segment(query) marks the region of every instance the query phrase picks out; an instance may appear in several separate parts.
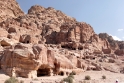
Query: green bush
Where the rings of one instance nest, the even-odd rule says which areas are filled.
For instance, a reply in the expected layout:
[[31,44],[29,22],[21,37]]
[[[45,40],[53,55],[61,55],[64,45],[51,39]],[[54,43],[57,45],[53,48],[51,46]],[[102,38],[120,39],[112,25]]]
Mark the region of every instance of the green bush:
[[85,80],[91,80],[91,78],[88,74],[86,77],[85,75]]
[[4,82],[5,83],[19,83],[18,79],[15,78],[15,77],[11,77]]
[[73,79],[74,79],[74,76],[72,75],[67,76],[69,77]]
[[73,83],[73,79],[69,77],[63,79],[64,82]]
[[106,76],[104,75],[103,74],[102,79],[106,79]]
[[73,75],[69,75],[68,77],[63,79],[64,82],[73,83],[74,76]]
[[72,75],[76,75],[76,73],[77,72],[73,71],[69,74]]

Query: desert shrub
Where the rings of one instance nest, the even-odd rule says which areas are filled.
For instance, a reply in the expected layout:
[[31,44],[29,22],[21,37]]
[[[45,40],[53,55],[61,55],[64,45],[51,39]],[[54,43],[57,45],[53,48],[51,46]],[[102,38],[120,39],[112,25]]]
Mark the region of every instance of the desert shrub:
[[85,75],[85,80],[91,80],[91,78],[88,74],[86,77]]
[[74,76],[73,75],[69,75],[68,77],[63,79],[64,82],[73,83]]
[[64,82],[73,83],[73,79],[69,77],[63,79]]
[[104,75],[103,74],[102,79],[106,79],[106,76]]
[[14,77],[10,77],[9,79],[5,80],[5,82],[3,83],[19,83],[18,79],[17,79]]
[[67,76],[69,77],[73,79],[74,79],[74,76],[72,75]]
[[72,75],[76,75],[76,73],[77,72],[73,71],[69,74]]

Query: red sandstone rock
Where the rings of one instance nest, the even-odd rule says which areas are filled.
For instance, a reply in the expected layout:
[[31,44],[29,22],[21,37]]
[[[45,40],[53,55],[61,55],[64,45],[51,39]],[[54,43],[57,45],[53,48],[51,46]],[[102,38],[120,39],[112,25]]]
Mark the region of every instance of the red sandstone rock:
[[20,8],[18,4],[15,0],[1,0],[0,3],[1,7],[0,5],[0,22],[7,19],[7,18],[12,17],[17,17],[23,15],[24,15],[24,13]]

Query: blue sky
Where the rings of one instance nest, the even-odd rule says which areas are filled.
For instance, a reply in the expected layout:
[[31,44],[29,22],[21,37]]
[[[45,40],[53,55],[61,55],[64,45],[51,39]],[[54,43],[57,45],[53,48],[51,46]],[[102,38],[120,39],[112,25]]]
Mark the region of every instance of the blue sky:
[[124,40],[124,0],[17,0],[17,1],[24,12],[27,12],[29,8],[33,5],[40,5],[47,8],[48,7],[52,7],[58,10],[60,10],[66,14],[77,19],[77,21],[84,22],[85,22],[91,25],[94,29],[94,30],[97,34],[99,33],[103,33],[105,32],[111,35],[114,39],[123,40]]

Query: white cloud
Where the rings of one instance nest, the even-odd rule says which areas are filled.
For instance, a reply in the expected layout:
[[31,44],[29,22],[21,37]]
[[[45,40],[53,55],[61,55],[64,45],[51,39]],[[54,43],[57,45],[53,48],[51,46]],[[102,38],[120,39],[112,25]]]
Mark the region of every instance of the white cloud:
[[[108,34],[113,37],[114,40],[122,41],[119,37],[111,35],[112,34]],[[123,38],[124,38],[124,37],[123,36]]]
[[122,41],[121,40],[121,39],[116,36],[112,36],[114,40]]
[[124,30],[124,29],[119,29],[116,31],[120,31],[119,32]]
[[121,39],[116,36],[112,36],[114,40],[122,41],[121,40]]

